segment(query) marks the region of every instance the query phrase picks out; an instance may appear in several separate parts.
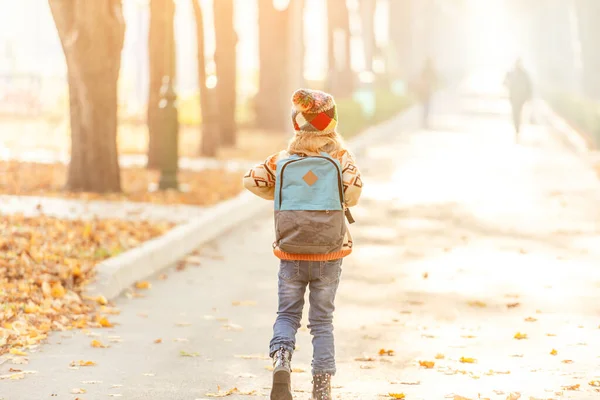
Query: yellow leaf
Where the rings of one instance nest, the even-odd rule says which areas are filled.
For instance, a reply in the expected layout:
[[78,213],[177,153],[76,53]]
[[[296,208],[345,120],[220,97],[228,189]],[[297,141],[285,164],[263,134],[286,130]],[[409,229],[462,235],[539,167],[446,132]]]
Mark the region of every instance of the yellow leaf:
[[563,360],[562,363],[568,364],[572,364],[574,362],[571,360]]
[[80,360],[79,361],[75,361],[71,362],[70,366],[95,366],[96,364],[96,363],[92,361],[88,361]]
[[81,388],[75,388],[71,390],[71,393],[74,394],[82,394],[86,393],[86,390]]
[[435,366],[435,362],[431,361],[419,361],[419,365],[422,367],[429,369],[433,368]]
[[95,298],[96,303],[100,305],[107,305],[108,303],[107,299],[103,296],[99,296]]
[[51,291],[51,293],[52,297],[57,298],[63,298],[66,292],[64,288],[61,283],[56,283],[52,286]]
[[521,333],[522,332],[518,332],[514,335],[514,339],[520,340],[527,339],[527,334]]
[[87,239],[91,236],[92,230],[92,225],[89,223],[87,223],[84,228],[82,234],[83,238]]
[[533,317],[529,317],[524,320],[527,322],[536,322],[537,320],[537,319]]
[[600,387],[600,381],[598,380],[593,380],[589,382],[589,385],[593,387]]
[[472,399],[464,397],[459,395],[455,395],[453,399],[454,400],[472,400]]
[[92,347],[97,348],[105,348],[108,346],[106,346],[101,342],[97,340],[92,340],[91,345]]
[[10,349],[9,353],[13,355],[22,356],[27,356],[27,353],[24,352],[18,349],[14,348]]
[[388,356],[394,356],[395,354],[394,350],[390,350],[380,349],[379,354],[381,356],[387,355]]
[[231,396],[232,394],[239,393],[239,391],[237,388],[233,388],[227,391],[221,391],[219,387],[219,389],[217,393],[206,393],[206,396],[209,397],[217,398]]
[[437,355],[436,353],[435,359],[444,359],[445,357],[445,355],[440,353],[438,353]]
[[549,353],[554,356],[558,354],[557,350],[555,349],[551,349],[553,350]]
[[158,344],[162,343],[162,339],[158,338],[160,339],[156,339],[154,342],[154,343]]
[[139,281],[135,283],[135,287],[138,289],[150,289],[151,287],[151,283],[147,281]]
[[102,327],[109,328],[110,328],[114,326],[112,323],[110,323],[106,317],[99,317],[98,319],[97,317],[97,321]]
[[564,386],[563,385],[563,389],[566,390],[572,391],[579,390],[580,386],[580,384],[574,384],[576,385]]
[[395,399],[405,399],[406,397],[404,393],[389,393],[389,397]]
[[487,304],[481,301],[469,301],[468,304],[473,307],[476,307],[483,308],[487,307]]
[[468,357],[461,357],[459,361],[462,363],[475,363],[476,361],[476,359]]

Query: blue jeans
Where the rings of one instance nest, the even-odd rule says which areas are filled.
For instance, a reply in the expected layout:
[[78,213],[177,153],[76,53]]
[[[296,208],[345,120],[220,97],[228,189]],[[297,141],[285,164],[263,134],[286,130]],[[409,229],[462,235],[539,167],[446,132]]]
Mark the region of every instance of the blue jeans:
[[304,295],[308,284],[309,288],[309,328],[313,337],[313,352],[312,371],[313,375],[327,373],[334,375],[336,371],[334,338],[333,333],[333,323],[334,302],[341,274],[342,259],[328,261],[293,261],[281,260],[279,274],[278,296],[279,300],[277,318],[273,328],[274,332],[270,345],[270,352],[271,356],[282,347],[292,353],[295,348],[297,330],[299,329],[304,303]]

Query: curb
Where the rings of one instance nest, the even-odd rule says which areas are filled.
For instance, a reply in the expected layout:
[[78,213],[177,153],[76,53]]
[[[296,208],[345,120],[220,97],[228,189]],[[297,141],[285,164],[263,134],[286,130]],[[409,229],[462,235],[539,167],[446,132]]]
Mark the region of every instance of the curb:
[[[204,214],[185,224],[177,226],[163,235],[143,243],[137,247],[100,263],[96,267],[96,279],[86,287],[86,296],[103,296],[109,300],[116,298],[126,289],[135,283],[173,265],[203,244],[211,241],[262,212],[273,209],[271,203],[257,197],[249,192],[245,191],[236,197],[218,204],[206,210]],[[416,107],[413,106],[382,123],[369,128],[348,141],[347,145],[357,154],[361,154],[366,148],[367,144],[381,137],[394,134],[399,123],[405,123],[416,117]]]

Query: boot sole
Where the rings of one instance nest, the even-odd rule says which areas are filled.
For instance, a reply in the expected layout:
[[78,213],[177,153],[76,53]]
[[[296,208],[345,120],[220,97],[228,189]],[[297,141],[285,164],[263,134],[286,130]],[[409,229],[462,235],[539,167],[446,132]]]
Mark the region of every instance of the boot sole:
[[290,372],[286,370],[282,370],[278,371],[275,371],[273,375],[273,385],[270,400],[292,400],[293,398],[291,391],[291,379]]

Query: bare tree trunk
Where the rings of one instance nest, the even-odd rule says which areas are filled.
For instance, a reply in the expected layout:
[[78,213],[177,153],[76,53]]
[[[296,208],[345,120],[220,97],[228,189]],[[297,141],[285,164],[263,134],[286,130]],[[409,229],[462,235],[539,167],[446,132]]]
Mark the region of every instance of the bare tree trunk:
[[[279,11],[274,8],[272,0],[258,0],[259,14],[259,62],[260,66],[259,85],[259,90],[255,100],[257,126],[268,130],[281,131],[288,129],[289,119],[282,118],[289,114],[289,98],[291,94],[286,92],[286,85],[289,80],[289,73],[288,62],[299,62],[283,55],[287,55],[289,48],[289,33],[288,24],[291,5],[284,11]],[[298,0],[289,0],[293,2]]]
[[215,57],[216,69],[218,81],[217,92],[217,96],[219,104],[219,127],[222,143],[227,146],[235,146],[236,142],[236,73],[236,53],[237,37],[234,26],[234,0],[219,0],[214,2],[214,18],[216,45]]
[[596,0],[575,0],[575,4],[577,15],[580,37],[582,55],[583,77],[583,86],[587,95],[595,99],[600,99],[600,52],[598,44],[598,39],[600,31],[597,25],[600,14],[600,3]]
[[393,72],[396,77],[406,80],[410,75],[412,65],[414,61],[412,58],[412,41],[413,37],[412,28],[412,22],[413,16],[411,6],[411,0],[396,0],[390,2],[389,19],[389,37],[395,54],[397,70]]
[[[348,96],[354,91],[354,78],[351,66],[350,34],[349,17],[349,12],[346,0],[327,0],[328,20],[328,75],[327,82],[328,90],[338,96]],[[342,58],[340,61],[338,57]]]
[[71,190],[97,192],[121,191],[116,137],[117,133],[117,84],[120,68],[125,29],[121,0],[48,0],[66,58],[69,85],[72,147],[68,175],[67,188]]
[[198,66],[198,76],[200,96],[200,107],[202,119],[201,134],[201,141],[198,153],[203,156],[212,157],[216,156],[218,148],[220,144],[219,129],[217,118],[216,99],[215,89],[209,89],[207,86],[206,63],[205,54],[203,14],[199,0],[191,0],[193,7],[196,24],[197,52]]
[[[161,124],[158,109],[160,98],[160,90],[164,76],[175,77],[175,64],[168,61],[175,58],[175,46],[166,46],[165,42],[170,37],[169,32],[172,32],[174,27],[175,5],[173,0],[150,0],[149,50],[149,92],[147,112],[147,122],[149,138],[147,168],[160,168],[161,144]],[[167,50],[171,54],[164,54]]]
[[373,72],[373,63],[376,50],[376,45],[374,25],[375,20],[376,0],[360,0],[360,6],[362,22],[362,33],[365,62],[365,70]]

